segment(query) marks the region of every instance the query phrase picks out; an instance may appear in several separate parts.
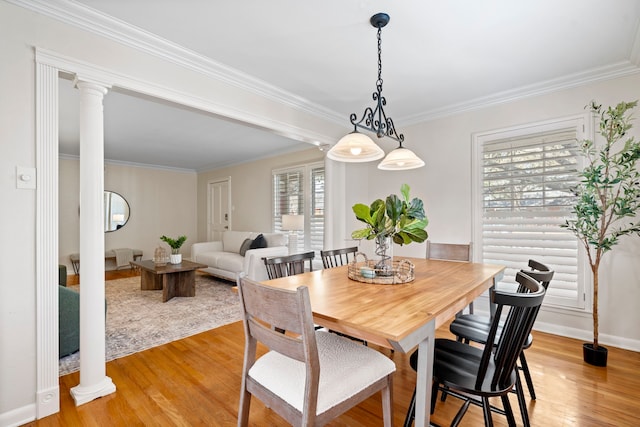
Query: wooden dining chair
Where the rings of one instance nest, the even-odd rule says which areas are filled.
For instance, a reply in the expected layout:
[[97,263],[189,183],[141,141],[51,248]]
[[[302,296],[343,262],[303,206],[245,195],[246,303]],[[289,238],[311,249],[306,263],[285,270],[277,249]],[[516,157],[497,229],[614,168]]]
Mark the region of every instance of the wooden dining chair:
[[[491,302],[496,305],[496,315],[492,320],[486,342],[497,342],[496,347],[486,345],[481,348],[450,339],[436,339],[434,345],[433,377],[431,411],[433,413],[439,390],[463,400],[463,404],[452,421],[451,426],[458,426],[470,404],[482,406],[485,426],[493,426],[491,411],[506,415],[509,426],[516,426],[515,419],[508,396],[513,389],[517,393],[523,425],[530,426],[529,419],[519,376],[517,372],[517,361],[533,325],[546,291],[541,283],[522,272],[517,272],[516,281],[520,284],[518,292],[508,292],[491,289]],[[405,427],[410,426],[415,418],[415,390],[414,392],[405,421]],[[501,397],[503,409],[492,407],[488,399],[492,397]],[[413,369],[417,370],[418,350],[410,356],[410,364]],[[500,320],[503,310],[508,311],[505,321],[500,328]]]
[[263,258],[269,279],[272,279],[289,276],[302,273],[306,271],[313,271],[313,267],[312,262],[315,255],[315,251],[310,251],[308,252],[284,256],[270,257]]
[[357,247],[347,247],[349,248],[344,248],[328,250],[321,250],[320,255],[325,269],[330,268],[346,265],[353,260],[358,249]]
[[[323,425],[380,391],[382,392],[383,418],[384,426],[392,427],[392,380],[396,365],[381,353],[329,332],[314,330],[313,320],[308,288],[304,286],[298,287],[295,291],[270,287],[243,277],[237,279],[242,308],[245,337],[245,350],[237,427],[247,426],[249,421],[251,396],[256,397],[294,426],[306,426]],[[256,358],[258,341],[270,350],[261,357]],[[278,333],[276,329],[288,330],[286,334]]]
[[[464,314],[454,319],[450,325],[450,331],[456,336],[458,341],[462,341],[466,343],[473,342],[486,344],[492,320],[489,316],[485,316],[472,314]],[[528,264],[529,270],[520,270],[537,281],[539,281],[546,291],[554,275],[554,271],[550,270],[549,267],[535,260],[529,260]],[[523,372],[531,398],[535,401],[536,397],[533,383],[525,355],[525,350],[532,346],[533,341],[533,337],[530,333],[519,356],[520,363],[519,368]],[[497,335],[500,336],[500,330]]]
[[[358,251],[358,247],[347,247],[349,248],[344,248],[328,250],[321,250],[320,254],[323,262],[323,268],[328,269],[346,265],[355,258],[355,255]],[[339,333],[339,335],[347,337],[350,339],[361,342],[365,345],[368,345],[367,341],[362,339],[348,336],[348,335]],[[395,350],[391,349],[392,353]]]
[[[427,239],[426,246],[426,259],[446,260],[451,261],[471,262],[472,258],[472,243],[466,244],[434,243]],[[474,310],[473,300],[468,306],[468,310],[470,314],[473,314]],[[462,311],[455,316],[461,316]]]

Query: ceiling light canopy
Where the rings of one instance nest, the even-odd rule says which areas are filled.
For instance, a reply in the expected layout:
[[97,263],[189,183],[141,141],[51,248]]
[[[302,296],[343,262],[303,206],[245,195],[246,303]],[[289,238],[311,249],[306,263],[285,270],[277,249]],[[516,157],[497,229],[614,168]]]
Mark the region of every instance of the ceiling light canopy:
[[383,108],[386,104],[386,100],[382,95],[382,90],[381,29],[386,26],[390,19],[389,15],[385,13],[378,13],[371,17],[370,22],[373,27],[377,28],[378,50],[378,78],[376,84],[376,91],[372,96],[377,105],[373,108],[367,106],[360,121],[355,113],[350,114],[350,121],[355,130],[342,138],[326,153],[329,159],[344,162],[367,162],[377,160],[384,156],[384,152],[370,137],[358,132],[358,128],[374,132],[378,138],[388,137],[397,141],[400,145],[396,149],[390,152],[387,156],[377,167],[383,170],[404,170],[413,169],[424,166],[424,162],[411,151],[403,147],[404,135],[396,132],[393,120],[386,116]]

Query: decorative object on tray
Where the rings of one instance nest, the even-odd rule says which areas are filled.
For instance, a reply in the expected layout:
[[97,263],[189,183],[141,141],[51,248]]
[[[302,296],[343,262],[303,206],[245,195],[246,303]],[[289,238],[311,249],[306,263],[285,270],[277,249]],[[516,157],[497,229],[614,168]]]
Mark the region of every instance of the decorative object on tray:
[[414,264],[407,259],[391,261],[388,269],[386,263],[383,270],[376,267],[378,263],[374,260],[368,260],[365,254],[358,252],[353,259],[348,265],[348,277],[353,280],[366,283],[375,284],[401,284],[408,283],[414,280]]
[[584,140],[579,143],[586,165],[579,174],[582,181],[570,191],[576,196],[573,208],[573,218],[568,219],[561,226],[574,233],[585,249],[593,277],[593,342],[583,344],[583,357],[585,362],[598,366],[607,366],[607,349],[599,345],[598,336],[599,321],[598,316],[599,268],[603,255],[619,243],[619,237],[633,234],[640,235],[640,223],[637,219],[640,211],[640,173],[638,166],[640,159],[640,142],[635,140],[628,132],[632,128],[630,111],[637,106],[637,101],[621,102],[615,106],[604,109],[593,101],[588,107],[593,114],[600,117],[599,133],[605,140],[601,143],[597,144],[590,140]]
[[170,258],[169,257],[166,250],[162,247],[155,248],[153,261],[156,266],[164,266],[168,263]]
[[172,248],[172,252],[170,258],[171,264],[180,264],[182,260],[182,255],[179,251],[184,242],[186,241],[187,237],[183,235],[175,239],[170,238],[164,235],[160,239],[166,243]]
[[355,204],[352,208],[358,220],[368,224],[366,228],[358,230],[352,232],[352,238],[359,239],[375,240],[376,248],[375,252],[379,259],[374,266],[377,275],[394,274],[394,267],[392,249],[394,243],[402,245],[413,242],[422,243],[429,237],[425,228],[428,223],[422,200],[417,198],[409,199],[410,186],[404,183],[401,187],[402,199],[394,194],[387,196],[386,200],[377,199],[369,206],[362,204]]

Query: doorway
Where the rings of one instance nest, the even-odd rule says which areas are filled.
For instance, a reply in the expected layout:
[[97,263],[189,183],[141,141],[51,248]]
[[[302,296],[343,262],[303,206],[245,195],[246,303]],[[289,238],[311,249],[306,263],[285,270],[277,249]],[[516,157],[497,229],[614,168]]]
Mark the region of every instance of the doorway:
[[230,229],[231,225],[231,179],[229,177],[222,179],[208,182],[208,203],[207,226],[207,241],[220,241],[222,238],[222,233],[226,230]]

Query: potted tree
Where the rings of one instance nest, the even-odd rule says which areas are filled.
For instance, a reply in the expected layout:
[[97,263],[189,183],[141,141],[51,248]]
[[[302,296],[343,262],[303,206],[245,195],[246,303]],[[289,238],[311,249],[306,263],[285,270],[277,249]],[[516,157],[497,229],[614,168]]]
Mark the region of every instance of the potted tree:
[[160,239],[168,244],[171,248],[170,263],[173,264],[180,264],[182,260],[182,254],[180,253],[180,249],[184,242],[186,241],[187,237],[183,235],[177,238],[178,239],[173,239],[163,235]]
[[377,199],[369,206],[362,204],[355,204],[352,208],[358,220],[368,224],[366,228],[358,230],[352,232],[352,239],[362,239],[375,240],[376,248],[376,254],[381,258],[375,267],[380,274],[391,273],[392,268],[392,259],[391,250],[393,242],[400,245],[416,242],[420,243],[427,239],[428,235],[425,229],[428,223],[422,200],[415,198],[410,200],[409,196],[410,188],[407,184],[402,184],[401,189],[402,199],[394,194],[389,195],[385,201]]
[[589,140],[580,141],[581,154],[585,157],[586,165],[580,173],[581,182],[570,191],[577,197],[572,211],[575,217],[567,220],[562,226],[573,232],[585,248],[593,276],[593,342],[583,344],[583,355],[585,362],[598,366],[607,366],[607,349],[599,345],[598,338],[599,319],[598,314],[599,270],[603,255],[614,247],[622,236],[633,234],[640,235],[640,221],[636,218],[640,208],[640,173],[637,168],[640,157],[640,143],[626,133],[632,128],[630,110],[636,107],[637,102],[621,102],[614,107],[609,107],[605,109],[593,102],[587,107],[601,119],[598,132],[604,140],[601,145]]

